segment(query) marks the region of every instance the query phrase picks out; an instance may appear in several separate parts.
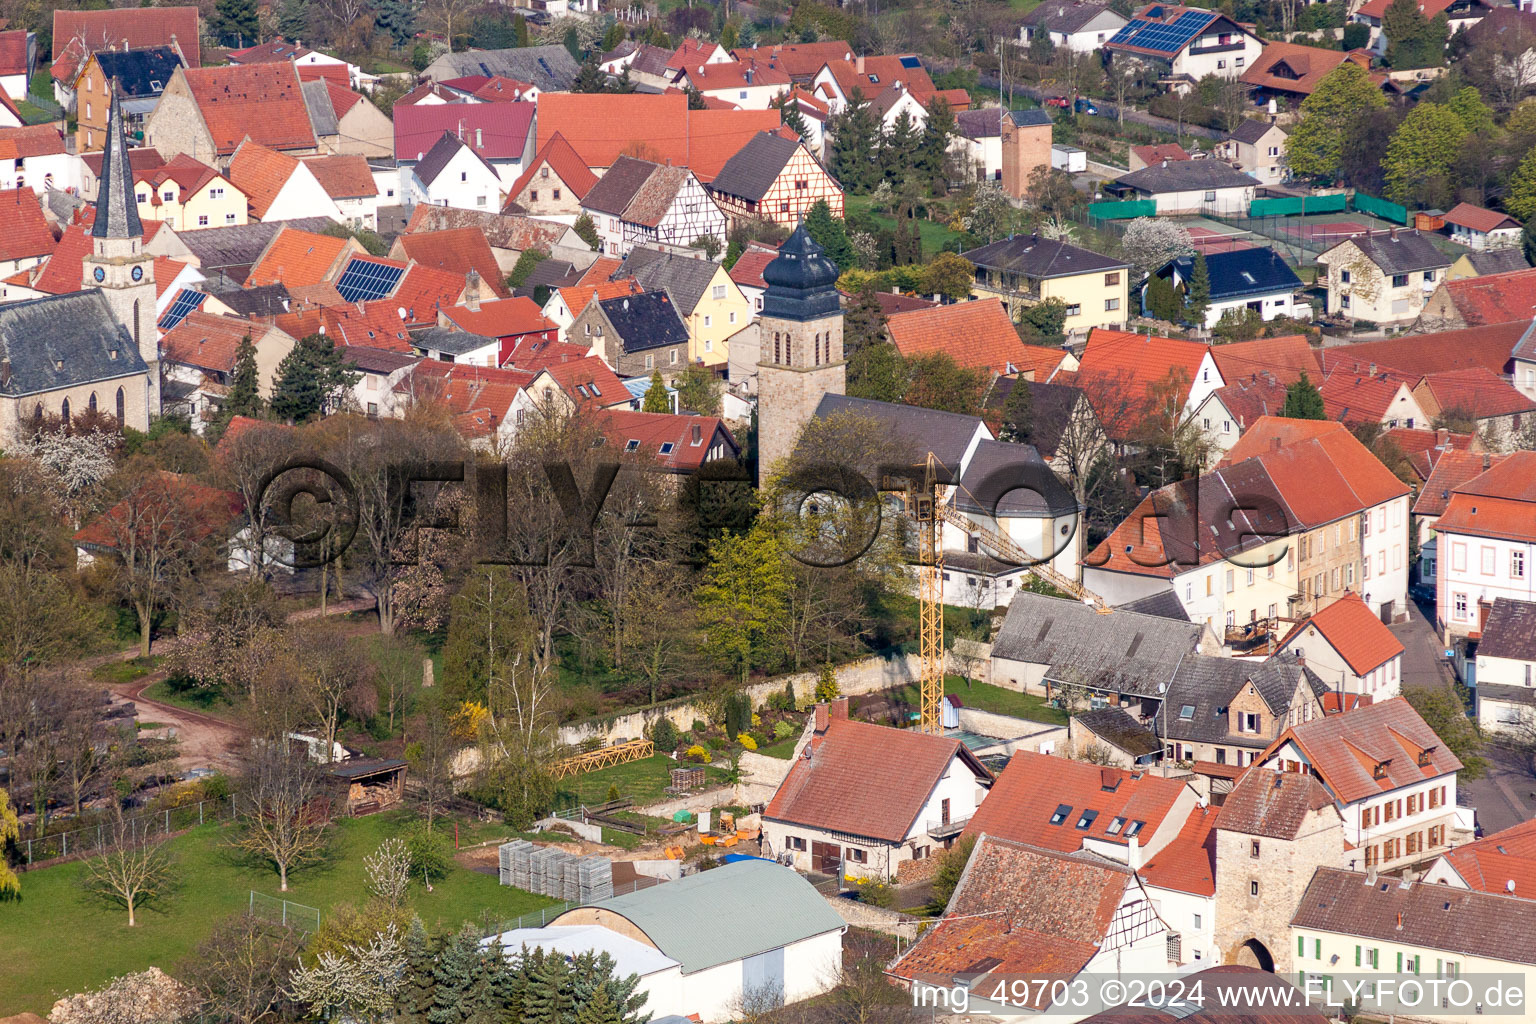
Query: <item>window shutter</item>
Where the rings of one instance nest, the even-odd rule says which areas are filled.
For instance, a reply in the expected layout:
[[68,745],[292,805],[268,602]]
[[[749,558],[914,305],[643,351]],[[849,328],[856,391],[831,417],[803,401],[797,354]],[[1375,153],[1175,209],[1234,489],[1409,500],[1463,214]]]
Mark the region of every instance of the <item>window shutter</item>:
[[1397,965],[1396,969],[1398,973],[1403,973],[1403,954],[1399,951],[1397,954]]
[[1305,940],[1304,936],[1298,936],[1298,957],[1305,957]]
[[1355,947],[1355,966],[1361,966],[1361,946],[1357,945]]
[[1322,959],[1321,954],[1321,942],[1320,938],[1314,938],[1314,958],[1320,960]]

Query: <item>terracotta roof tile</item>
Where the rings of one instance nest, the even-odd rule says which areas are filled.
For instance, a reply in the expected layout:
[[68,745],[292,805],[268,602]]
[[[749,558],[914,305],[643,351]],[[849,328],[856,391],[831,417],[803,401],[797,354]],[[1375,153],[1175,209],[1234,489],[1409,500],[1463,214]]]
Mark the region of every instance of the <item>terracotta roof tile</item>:
[[545,142],[529,166],[508,191],[509,202],[523,191],[534,179],[540,168],[547,164],[552,172],[579,202],[598,180],[565,138],[557,131]]
[[446,132],[454,135],[481,158],[488,161],[520,159],[533,128],[534,105],[521,103],[457,103],[453,104],[416,104],[399,109],[394,116],[394,147],[397,160],[415,160],[429,151]]
[[[55,54],[69,53],[56,59],[53,68],[53,78],[72,84],[89,53],[102,49],[136,49],[177,43],[189,66],[195,68],[201,65],[200,36],[198,7],[193,6],[121,8],[100,10],[70,10],[61,8],[54,11],[52,37]],[[84,40],[84,46],[70,46]]]
[[0,260],[18,260],[51,255],[55,249],[56,243],[35,193],[29,188],[0,190]]
[[767,284],[762,275],[763,269],[779,255],[777,249],[749,243],[729,272],[731,279],[740,286],[766,289]]
[[584,287],[589,286],[598,287],[612,279],[613,275],[619,271],[622,265],[622,261],[611,257],[599,257],[588,268],[577,282],[578,286]]
[[258,220],[263,219],[277,197],[299,166],[299,162],[296,158],[248,140],[239,146],[229,164],[228,175],[232,184],[246,195],[251,216]]
[[1090,333],[1073,383],[1084,389],[1109,434],[1113,437],[1127,437],[1146,415],[1154,394],[1153,387],[1175,378],[1181,381],[1185,398],[1209,349],[1204,343],[1095,328]]
[[1402,696],[1386,701],[1286,728],[1258,760],[1258,765],[1293,740],[1338,803],[1348,804],[1411,784],[1455,773],[1463,765]]
[[457,94],[440,84],[433,82],[427,82],[420,85],[396,100],[394,107],[401,108],[420,104],[424,100],[431,98],[439,100],[444,104],[456,102],[459,98]]
[[529,298],[522,296],[482,303],[478,312],[463,306],[445,307],[441,312],[460,330],[490,338],[506,339],[530,333],[555,332],[557,327],[543,316],[540,307]]
[[[1260,54],[1238,79],[1245,84],[1309,96],[1327,75],[1353,57],[1342,51],[1282,42],[1267,42]],[[1364,66],[1368,67],[1370,59],[1366,58]]]
[[1148,885],[1204,896],[1213,896],[1215,892],[1215,831],[1220,807],[1197,807],[1186,820],[1179,834],[1140,869],[1141,876]]
[[1461,534],[1526,542],[1536,540],[1536,503],[1453,493],[1445,509],[1434,524],[1437,532]]
[[350,247],[348,239],[296,230],[284,227],[275,235],[257,263],[252,266],[245,283],[246,287],[281,283],[289,287],[311,285],[327,279]]
[[[1185,789],[1183,781],[1028,752],[1019,752],[1014,755],[965,829],[968,835],[986,834],[1065,853],[1081,849],[1084,839],[1124,846],[1133,830],[1143,842],[1152,837]],[[1099,812],[1086,829],[1076,827],[1086,810]],[[1060,805],[1069,808],[1059,823],[1051,823]],[[1144,824],[1135,829],[1136,820]]]
[[29,73],[28,60],[28,32],[24,29],[0,32],[0,75],[25,75]]
[[290,63],[182,69],[214,142],[217,154],[231,155],[245,138],[278,150],[315,149],[317,143],[294,65]]
[[504,421],[518,392],[533,380],[533,374],[517,370],[444,363],[433,360],[424,360],[417,364],[407,385],[418,399],[439,403],[455,414],[455,424],[463,435],[471,438],[488,436]]
[[1495,456],[1491,459],[1489,468],[1455,489],[1458,493],[1474,496],[1503,498],[1511,500],[1536,503],[1536,451],[1517,451],[1502,459]]
[[786,43],[765,47],[743,47],[732,51],[732,55],[739,60],[754,58],[780,67],[795,78],[809,78],[815,76],[829,61],[850,60],[854,57],[853,48],[846,42],[830,40],[810,43]]
[[[62,154],[66,152],[66,144],[63,136],[53,124],[0,127],[0,156],[10,159]],[[98,159],[95,169],[99,178],[99,154],[94,154]],[[138,153],[142,150],[133,150],[132,153]]]
[[390,299],[397,307],[407,308],[408,320],[414,326],[436,324],[438,308],[456,305],[465,289],[465,275],[439,268],[412,263]]
[[1131,151],[1147,166],[1157,165],[1165,161],[1179,161],[1191,159],[1190,154],[1181,146],[1175,143],[1165,143],[1132,147]]
[[92,252],[92,243],[88,225],[83,223],[69,226],[63,233],[52,253],[29,287],[48,294],[61,294],[81,290],[83,280],[83,259]]
[[1330,805],[1333,800],[1317,779],[1305,773],[1276,773],[1256,769],[1243,772],[1222,806],[1218,829],[1254,836],[1287,839],[1295,839],[1310,813]]
[[1504,459],[1505,455],[1458,449],[1442,453],[1436,461],[1422,488],[1412,510],[1413,515],[1434,517],[1443,514],[1450,501],[1451,494],[1463,485]]
[[[1425,375],[1420,387],[1429,391],[1438,412],[1464,412],[1479,420],[1536,412],[1536,404],[1505,379],[1483,367]],[[1436,415],[1427,406],[1426,415]]]
[[406,258],[422,265],[448,271],[462,278],[473,269],[480,275],[483,287],[497,296],[505,297],[510,294],[490,246],[483,232],[473,228],[466,227],[404,234],[397,240]]
[[[182,517],[170,514],[171,509],[187,510],[186,522],[191,533],[201,539],[218,535],[243,506],[237,494],[203,485],[189,476],[161,471],[157,490],[147,491],[136,505],[126,498],[89,522],[74,534],[72,539],[76,545],[101,550],[116,550],[119,545],[135,537],[147,546],[152,536],[162,529],[181,530]],[[161,509],[158,514],[148,510]]]
[[1257,378],[1246,377],[1216,390],[1214,394],[1236,421],[1240,432],[1250,424],[1265,416],[1279,415],[1283,411],[1288,388],[1271,377],[1261,376]]
[[378,190],[367,161],[362,155],[334,155],[307,159],[303,161],[329,195],[334,199],[378,196]]
[[[1041,353],[1029,351],[1020,339],[1011,319],[999,301],[983,299],[894,314],[887,318],[887,330],[894,345],[904,357],[911,358],[942,352],[951,356],[962,368],[987,370],[994,375],[1011,373],[1033,368],[1042,361]],[[1056,351],[1057,366],[1065,353]]]
[[[579,406],[607,407],[617,404],[627,405],[631,398],[622,381],[600,357],[587,355],[577,359],[554,362],[541,368]],[[525,370],[534,368],[523,363]],[[561,346],[572,349],[578,346]],[[578,386],[586,392],[578,391]]]
[[1445,214],[1443,218],[1446,223],[1467,228],[1473,231],[1486,233],[1500,228],[1521,228],[1520,222],[1508,214],[1461,202]]
[[230,372],[234,369],[237,350],[245,337],[260,338],[271,329],[242,318],[225,316],[194,310],[175,327],[161,335],[161,347],[167,360],[210,370]]
[[[956,757],[962,758],[981,779],[991,776],[958,740],[907,730],[900,730],[838,717],[834,708],[824,733],[812,737],[810,758],[797,758],[764,811],[763,818],[899,843],[909,834],[935,786]],[[860,781],[879,777],[881,785],[872,787]],[[619,421],[627,428],[630,416]]]
[[[502,366],[538,373],[542,370],[595,357],[589,356],[591,347],[554,341],[548,341],[532,336],[525,336],[514,345],[511,351],[502,357]],[[608,397],[608,389],[599,381],[598,388],[604,398]]]
[[1491,323],[1475,328],[1424,334],[1402,335],[1386,340],[1326,348],[1320,351],[1323,366],[1330,371],[1366,372],[1371,364],[1417,375],[1481,366],[1496,374],[1504,374],[1510,371],[1511,353],[1531,322],[1528,318],[1501,323]]
[[1450,865],[1471,889],[1483,892],[1510,894],[1529,900],[1536,899],[1536,820],[1529,820],[1448,851],[1445,856]]
[[691,169],[701,181],[710,181],[726,162],[759,131],[770,131],[780,126],[778,111],[689,111],[684,94],[542,94],[538,97],[539,136],[549,138],[561,133],[589,167],[609,167],[620,155],[633,155]]
[[1300,622],[1286,636],[1279,646],[1283,649],[1297,636],[1310,627],[1315,628],[1344,659],[1356,675],[1363,676],[1403,653],[1403,646],[1357,594],[1347,593]]
[[[609,407],[596,415],[609,447],[643,461],[652,462],[669,471],[688,472],[696,470],[708,459],[717,434],[724,435],[730,455],[737,454],[734,439],[718,417],[665,413],[649,413]],[[638,440],[639,446],[631,452],[628,444]]]
[[1303,371],[1315,382],[1321,375],[1321,365],[1318,354],[1301,334],[1211,346],[1211,352],[1224,381],[1229,385],[1240,379],[1252,379],[1257,375],[1265,373],[1287,386],[1296,381]]
[[791,83],[789,74],[767,62],[749,59],[720,63],[682,66],[683,72],[689,83],[701,92],[726,89],[738,90],[749,87],[773,86],[786,87]]
[[514,102],[521,101],[526,93],[533,88],[532,84],[504,76],[497,75],[490,78],[472,93],[474,97],[485,102]]
[[1526,316],[1536,307],[1536,268],[1448,281],[1443,285],[1461,318],[1469,326],[1501,324]]

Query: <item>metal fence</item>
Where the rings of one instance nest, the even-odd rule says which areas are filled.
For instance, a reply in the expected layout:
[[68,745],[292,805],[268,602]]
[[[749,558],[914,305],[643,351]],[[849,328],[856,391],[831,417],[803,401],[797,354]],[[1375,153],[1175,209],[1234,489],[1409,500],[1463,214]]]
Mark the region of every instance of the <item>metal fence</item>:
[[306,934],[318,931],[322,914],[319,909],[253,891],[249,891],[248,913],[252,916]]
[[1402,205],[1387,201],[1356,190],[1352,201],[1355,210],[1404,225],[1408,224],[1408,210]]
[[[570,909],[584,905],[580,900],[566,900],[545,908],[524,914],[514,919],[486,923],[482,928],[482,936],[487,938],[514,930],[529,928],[541,928]],[[647,877],[613,887],[615,897],[629,894],[639,890],[666,883],[666,879]]]
[[[58,858],[94,853],[109,849],[115,834],[115,824],[104,818],[93,824],[64,831],[46,833],[40,836],[24,836],[15,842],[27,865]],[[144,814],[126,821],[132,837],[137,841],[151,835],[165,835],[209,821],[227,820],[233,817],[233,808],[230,799],[206,800]]]

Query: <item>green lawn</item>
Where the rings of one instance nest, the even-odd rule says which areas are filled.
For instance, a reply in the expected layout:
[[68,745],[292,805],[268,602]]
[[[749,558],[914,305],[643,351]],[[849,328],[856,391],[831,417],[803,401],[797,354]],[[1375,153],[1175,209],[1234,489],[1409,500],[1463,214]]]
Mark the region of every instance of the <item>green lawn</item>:
[[[979,710],[1051,725],[1067,725],[1068,715],[1060,709],[1049,705],[1043,697],[980,682],[967,683],[962,676],[950,675],[945,678],[945,693],[958,695],[965,705]],[[895,691],[898,697],[916,708],[920,702],[920,695],[916,684],[910,684]]]
[[792,757],[800,736],[798,731],[793,735],[759,748],[758,753],[782,759],[788,759]]
[[[628,798],[638,807],[667,798],[665,790],[670,784],[670,769],[679,766],[678,762],[660,753],[651,757],[559,780],[557,785],[557,805],[564,807],[580,804],[596,805],[607,801],[610,787],[616,787],[621,797]],[[706,776],[710,782],[722,781],[724,775],[718,768],[706,767]],[[723,761],[725,752],[713,752]]]
[[149,659],[134,658],[127,661],[109,661],[92,668],[91,674],[93,679],[110,684],[120,684],[134,681],[150,673],[158,662],[159,658],[153,657]]
[[49,111],[43,109],[27,101],[14,101],[17,110],[26,125],[34,125],[50,123],[55,120],[55,115]]
[[181,690],[172,689],[165,680],[160,680],[145,688],[141,693],[144,698],[187,710],[203,712],[216,712],[233,706],[217,689],[200,687]]
[[[917,224],[925,258],[940,252],[948,241],[959,236],[945,225],[934,221],[918,219]],[[845,200],[845,214],[869,209],[870,196],[846,195]],[[877,225],[883,228],[894,228],[896,224],[895,218],[885,213],[873,213],[872,216]]]
[[[0,1015],[29,1011],[46,1014],[56,997],[99,986],[115,976],[155,965],[172,972],[222,917],[247,909],[250,890],[278,896],[278,878],[272,869],[246,862],[226,845],[230,830],[209,823],[171,841],[184,883],[178,895],[140,911],[136,928],[128,929],[125,912],[92,901],[79,890],[81,864],[68,864],[22,874],[23,899],[0,909]],[[410,815],[389,814],[338,821],[328,860],[293,873],[286,899],[324,910],[338,903],[366,901],[363,859],[383,839],[400,831]],[[428,894],[419,885],[412,890],[412,906],[430,928],[453,928],[486,912],[504,920],[552,904],[546,898],[500,885],[495,877],[457,868]]]

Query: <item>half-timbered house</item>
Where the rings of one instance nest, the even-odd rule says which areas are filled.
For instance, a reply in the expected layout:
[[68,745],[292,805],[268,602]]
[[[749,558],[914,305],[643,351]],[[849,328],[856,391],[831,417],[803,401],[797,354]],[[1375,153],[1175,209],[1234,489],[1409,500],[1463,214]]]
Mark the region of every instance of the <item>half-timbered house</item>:
[[842,217],[844,210],[843,192],[840,185],[815,158],[803,141],[775,132],[762,132],[755,136],[727,163],[709,185],[710,196],[732,225],[758,218],[793,227],[818,200],[826,200],[833,217]]
[[594,221],[605,255],[624,257],[638,244],[656,244],[681,248],[708,234],[723,240],[727,232],[727,219],[690,169],[621,156],[587,193],[580,206]]

